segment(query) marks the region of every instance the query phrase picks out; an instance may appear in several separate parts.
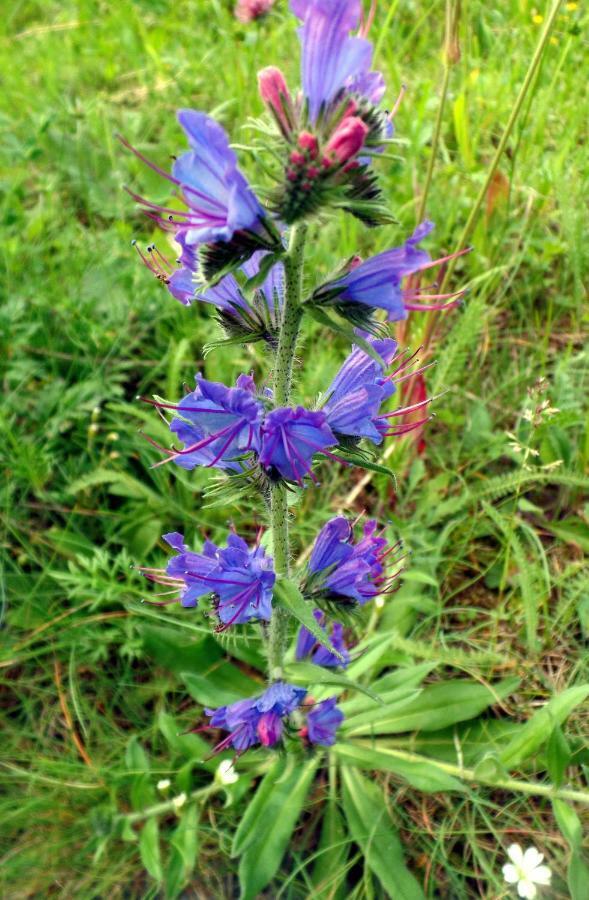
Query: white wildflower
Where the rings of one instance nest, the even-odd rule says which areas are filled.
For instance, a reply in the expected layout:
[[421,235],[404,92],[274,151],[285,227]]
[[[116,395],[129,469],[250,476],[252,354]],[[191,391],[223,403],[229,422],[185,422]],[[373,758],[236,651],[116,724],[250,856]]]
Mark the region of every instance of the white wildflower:
[[172,803],[175,810],[180,810],[186,802],[188,796],[184,792],[173,798]]
[[163,792],[167,791],[171,785],[171,781],[168,779],[161,779],[161,780],[157,782],[157,790]]
[[550,884],[551,876],[551,870],[545,865],[540,865],[545,857],[533,846],[527,848],[524,852],[519,844],[513,844],[508,848],[507,853],[510,863],[503,866],[502,870],[505,881],[509,884],[517,885],[518,896],[527,900],[534,900],[537,895],[537,885],[546,886]]
[[239,776],[230,760],[222,760],[220,763],[216,771],[215,778],[220,784],[225,785],[233,784],[238,780]]

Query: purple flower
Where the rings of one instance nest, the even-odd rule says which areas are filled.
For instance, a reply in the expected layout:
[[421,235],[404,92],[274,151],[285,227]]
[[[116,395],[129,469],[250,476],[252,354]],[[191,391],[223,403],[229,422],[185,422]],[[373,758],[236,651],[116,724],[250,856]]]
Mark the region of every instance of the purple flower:
[[215,750],[221,751],[232,745],[239,753],[260,742],[265,746],[274,746],[282,736],[284,721],[291,713],[301,705],[307,693],[306,689],[294,686],[284,682],[275,682],[259,696],[240,701],[230,705],[221,707],[216,710],[205,709],[205,713],[211,717],[210,725],[230,732],[228,736],[218,744]]
[[196,389],[186,396],[176,405],[159,402],[154,403],[159,409],[172,409],[179,414],[170,424],[170,429],[185,446],[183,450],[170,450],[156,445],[168,455],[158,465],[172,461],[186,469],[193,469],[198,465],[242,472],[243,466],[239,458],[259,448],[261,423],[265,407],[255,398],[255,385],[251,376],[241,375],[232,389],[220,383],[212,382],[196,375]]
[[333,697],[321,702],[310,711],[307,718],[306,736],[311,743],[317,744],[323,746],[332,746],[335,742],[335,732],[343,721],[344,717],[343,713],[336,707],[337,699]]
[[[165,282],[171,294],[186,307],[199,300],[216,308],[218,320],[228,336],[240,336],[250,340],[261,339],[274,340],[278,330],[284,292],[284,264],[278,262],[273,265],[263,282],[253,293],[251,300],[245,297],[237,279],[233,274],[228,274],[216,284],[203,291],[198,289],[198,259],[196,253],[182,242],[185,238],[181,235],[177,237],[183,251],[179,259],[180,267]],[[267,255],[267,251],[256,251],[240,268],[241,273],[248,279],[258,274],[262,259]]]
[[388,557],[393,554],[391,562],[396,563],[400,560],[396,552],[401,547],[400,542],[389,547],[386,540],[377,530],[377,523],[371,520],[365,524],[361,540],[355,543],[353,528],[346,518],[339,516],[328,521],[317,536],[308,565],[308,574],[304,588],[306,594],[317,600],[352,601],[362,605],[377,595],[389,592],[390,586],[401,570],[389,575],[386,570]]
[[309,411],[300,406],[295,408],[277,408],[268,414],[262,426],[261,448],[259,456],[261,464],[270,471],[271,476],[276,473],[286,480],[302,485],[305,475],[310,474],[314,453],[325,452],[326,448],[334,446],[337,441],[327,422],[325,413],[318,411]]
[[[358,347],[354,347],[332,382],[325,395],[327,399],[323,407],[328,422],[335,434],[356,438],[366,438],[377,444],[382,441],[381,421],[378,416],[382,403],[396,391],[392,380],[386,380],[384,367]],[[386,365],[391,362],[397,351],[397,342],[392,339],[370,341]]]
[[[348,666],[350,659],[349,652],[343,636],[343,625],[338,622],[334,622],[331,627],[330,634],[330,640],[333,647],[343,655],[343,661],[325,647],[318,643],[314,635],[303,626],[299,630],[296,649],[296,659],[301,660],[311,657],[311,662],[317,665],[327,667]],[[325,616],[321,610],[314,609],[314,617],[325,632]]]
[[361,14],[361,0],[291,0],[291,10],[304,22],[299,31],[302,52],[301,61],[301,73],[303,92],[308,104],[309,118],[313,124],[342,93],[369,91],[370,98],[383,94],[382,76],[370,72],[373,50],[371,42],[361,37],[350,36],[350,32],[359,26]]
[[393,372],[386,374],[386,368],[395,358],[398,346],[395,340],[388,338],[380,340],[368,339],[384,363],[379,363],[359,347],[354,347],[342,366],[325,394],[326,400],[322,408],[326,415],[328,423],[340,440],[365,438],[379,445],[384,437],[402,435],[425,424],[429,416],[407,423],[390,424],[389,419],[397,419],[429,405],[429,398],[386,413],[380,412],[382,406],[396,391],[395,376],[399,374],[399,382],[421,373],[423,369],[407,373],[403,371],[414,361],[414,357],[404,357]]
[[219,547],[209,540],[205,541],[202,553],[194,553],[185,545],[183,536],[177,532],[163,535],[164,540],[179,553],[169,559],[165,573],[150,569],[142,571],[152,580],[179,589],[181,605],[188,608],[196,607],[200,598],[213,594],[214,606],[221,624],[218,630],[223,630],[232,624],[244,624],[252,620],[270,621],[272,610],[272,596],[275,579],[272,558],[268,557],[263,547],[257,546],[251,551],[246,542],[236,534],[230,534],[225,548]]
[[[247,258],[258,248],[279,249],[280,244],[277,233],[245,178],[238,168],[236,155],[229,145],[228,137],[222,126],[205,113],[189,109],[178,110],[178,120],[188,139],[191,149],[176,159],[170,175],[151,163],[125,141],[123,143],[151,167],[174,185],[187,207],[184,211],[155,204],[135,194],[131,195],[141,203],[150,217],[168,230],[172,230],[182,247],[194,249],[201,245],[232,244],[219,251],[225,264],[233,257],[236,263]],[[163,281],[172,274],[160,259],[158,269],[152,269]],[[176,277],[175,289],[183,293],[180,282],[187,277],[185,272],[182,278]],[[187,268],[183,259],[182,268]]]
[[[434,227],[432,222],[426,221],[420,225],[401,247],[390,249],[354,266],[344,275],[319,287],[312,295],[317,302],[342,308],[358,305],[371,309],[385,309],[389,321],[405,320],[409,310],[425,310],[449,308],[458,304],[462,293],[425,295],[417,289],[405,289],[402,279],[440,264],[460,254],[454,254],[432,262],[429,252],[420,249],[419,244],[427,237]],[[414,302],[421,299],[429,301],[425,304]],[[439,303],[450,298],[451,303]]]

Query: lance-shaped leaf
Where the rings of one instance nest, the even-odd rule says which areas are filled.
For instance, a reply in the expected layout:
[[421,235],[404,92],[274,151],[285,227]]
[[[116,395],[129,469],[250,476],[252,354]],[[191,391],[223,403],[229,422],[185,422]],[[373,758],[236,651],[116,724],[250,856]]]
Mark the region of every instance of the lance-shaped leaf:
[[343,656],[333,646],[327,634],[318,624],[313,614],[313,605],[306,601],[295,582],[283,576],[278,575],[274,589],[274,602],[291,613],[315,638],[318,642],[344,663]]
[[380,787],[360,774],[356,769],[346,766],[343,770],[343,800],[347,823],[353,838],[363,852],[366,865],[376,874],[388,895],[396,900],[425,900],[425,895],[419,883],[406,867],[401,843],[383,799],[383,793]]
[[241,900],[253,900],[267,886],[278,870],[310,787],[319,761],[318,756],[305,762],[300,758],[290,757],[277,758],[261,783],[242,819],[235,835],[232,851],[233,856],[241,855],[239,866],[239,877],[241,889]]

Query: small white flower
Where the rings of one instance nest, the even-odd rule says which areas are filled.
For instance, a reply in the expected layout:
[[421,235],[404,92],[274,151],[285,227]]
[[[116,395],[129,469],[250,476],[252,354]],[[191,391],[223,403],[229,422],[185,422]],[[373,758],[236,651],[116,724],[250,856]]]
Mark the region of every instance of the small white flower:
[[374,600],[374,604],[377,608],[382,609],[385,605],[385,598],[382,596],[377,596]]
[[527,900],[534,900],[537,895],[537,885],[545,886],[550,884],[551,876],[551,870],[545,865],[541,865],[544,856],[534,846],[527,848],[524,852],[519,844],[512,844],[507,851],[507,856],[511,862],[503,866],[502,870],[505,881],[509,884],[517,885],[518,896]]
[[172,782],[168,779],[161,779],[157,784],[157,789],[162,792],[164,792],[168,790]]
[[222,760],[220,763],[216,771],[215,779],[222,785],[227,785],[235,783],[239,778],[238,774],[235,770],[231,760]]
[[187,797],[186,793],[182,793],[173,798],[172,803],[175,809],[175,810],[179,810],[186,803]]

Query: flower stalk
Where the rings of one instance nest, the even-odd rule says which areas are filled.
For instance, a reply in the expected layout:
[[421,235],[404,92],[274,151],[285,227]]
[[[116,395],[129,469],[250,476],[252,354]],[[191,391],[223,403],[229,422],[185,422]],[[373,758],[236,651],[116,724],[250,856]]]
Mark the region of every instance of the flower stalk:
[[[291,391],[293,365],[302,316],[301,298],[304,263],[304,250],[307,228],[305,222],[292,227],[288,251],[284,258],[285,283],[283,312],[273,374],[273,395],[277,407],[288,405]],[[272,484],[270,500],[270,518],[274,564],[276,575],[288,575],[290,557],[287,489],[283,481]],[[288,637],[289,614],[284,609],[274,608],[268,632],[268,660],[270,681],[280,679],[283,675],[283,659]]]

